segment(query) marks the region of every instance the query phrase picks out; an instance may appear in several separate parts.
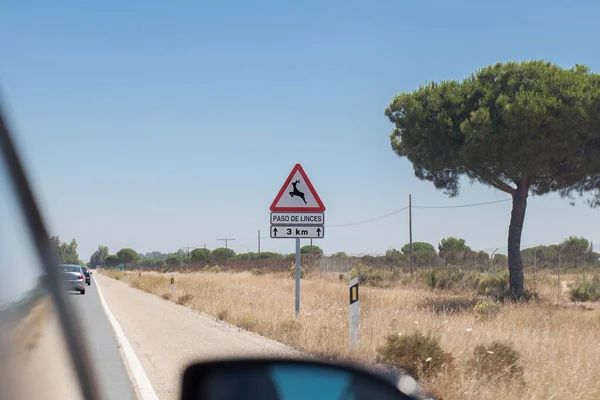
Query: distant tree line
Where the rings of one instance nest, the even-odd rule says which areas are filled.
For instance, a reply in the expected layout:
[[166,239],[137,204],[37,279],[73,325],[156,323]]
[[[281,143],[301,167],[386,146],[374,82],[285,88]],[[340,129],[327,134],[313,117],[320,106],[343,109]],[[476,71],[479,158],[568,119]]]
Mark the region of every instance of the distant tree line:
[[[92,269],[100,266],[112,268],[122,265],[127,268],[159,269],[164,268],[196,268],[211,265],[217,265],[231,269],[248,269],[256,267],[278,270],[288,269],[295,261],[295,253],[283,254],[269,251],[237,253],[233,249],[220,247],[215,249],[198,248],[188,251],[181,249],[176,252],[166,253],[158,251],[139,253],[130,248],[124,248],[111,255],[107,246],[101,245],[91,256],[89,265]],[[413,265],[417,267],[446,265],[461,266],[489,266],[508,267],[508,259],[506,255],[497,253],[492,256],[488,252],[471,249],[463,238],[447,237],[440,240],[437,246],[426,242],[413,242],[412,247]],[[560,257],[561,264],[566,267],[578,267],[586,263],[591,266],[600,262],[600,254],[593,251],[592,245],[586,238],[572,236],[557,244],[528,248],[521,251],[521,256],[525,265],[533,266],[535,257],[535,263],[539,268],[543,268],[557,265]],[[383,255],[350,255],[340,252],[325,256],[319,246],[306,245],[301,248],[303,266],[324,268],[327,263],[331,265],[347,263],[377,267],[404,267],[409,265],[411,255],[409,243],[398,249],[390,249]]]
[[62,242],[58,236],[53,236],[49,238],[53,248],[56,254],[60,264],[69,264],[84,265],[85,263],[79,258],[78,251],[78,245],[77,240],[73,239],[69,242]]
[[[272,252],[256,252],[236,253],[233,249],[220,247],[213,250],[202,248],[198,248],[188,251],[181,249],[176,252],[166,253],[155,251],[144,253],[139,253],[130,248],[123,248],[115,254],[110,254],[108,247],[100,245],[90,258],[89,266],[94,269],[100,266],[112,268],[121,265],[128,267],[135,267],[158,268],[207,265],[239,264],[245,261],[262,260],[278,260],[282,261],[293,260],[294,254],[284,254]],[[309,256],[320,257],[324,254],[320,247],[307,245],[301,248],[301,253]]]

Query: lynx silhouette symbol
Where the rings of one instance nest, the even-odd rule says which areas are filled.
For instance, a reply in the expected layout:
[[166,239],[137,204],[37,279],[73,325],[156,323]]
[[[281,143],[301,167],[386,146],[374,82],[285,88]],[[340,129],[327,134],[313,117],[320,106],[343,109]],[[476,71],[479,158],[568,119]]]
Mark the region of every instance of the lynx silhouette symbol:
[[304,202],[306,205],[307,203],[305,199],[305,194],[297,189],[297,185],[300,181],[301,180],[296,180],[298,181],[292,182],[293,190],[294,191],[289,192],[290,196],[292,197],[297,196],[301,198]]

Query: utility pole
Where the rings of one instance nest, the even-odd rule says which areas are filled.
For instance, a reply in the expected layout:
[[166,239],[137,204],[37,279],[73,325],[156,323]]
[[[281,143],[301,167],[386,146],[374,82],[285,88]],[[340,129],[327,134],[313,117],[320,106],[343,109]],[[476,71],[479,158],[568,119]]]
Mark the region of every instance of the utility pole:
[[411,194],[409,194],[409,248],[410,266],[410,270],[411,276],[413,273],[413,266],[412,245],[412,211]]
[[204,251],[203,255],[204,261],[204,266],[206,266],[207,262],[206,256],[207,254],[206,244],[204,244]]
[[261,252],[260,239],[260,230],[258,230],[258,268],[261,269],[261,260],[260,256]]
[[[225,249],[227,250],[228,248],[228,242],[231,241],[235,240],[235,238],[219,238],[216,240],[220,241],[224,241],[225,243]],[[227,262],[227,251],[226,251],[225,255],[226,259],[225,260],[225,265]]]
[[187,249],[188,257],[188,270],[190,267],[190,249],[195,249],[195,247],[182,247],[182,249]]

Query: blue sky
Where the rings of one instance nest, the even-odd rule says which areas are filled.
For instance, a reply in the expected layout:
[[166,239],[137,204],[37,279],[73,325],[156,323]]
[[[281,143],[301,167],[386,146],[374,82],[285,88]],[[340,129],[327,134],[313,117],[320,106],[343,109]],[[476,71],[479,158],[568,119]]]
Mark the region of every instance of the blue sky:
[[[582,62],[598,72],[599,4],[594,2],[516,1],[495,2],[389,1],[305,1],[294,4],[276,1],[167,2],[113,1],[92,2],[24,0],[0,5],[0,82],[5,103],[51,230],[65,241],[76,237],[85,260],[102,243],[114,252],[125,246],[144,252],[153,250],[174,251],[183,246],[218,248],[217,238],[236,238],[231,247],[239,252],[256,250],[257,230],[261,229],[263,250],[293,252],[293,240],[268,240],[269,206],[294,164],[300,161],[327,207],[326,223],[336,225],[365,221],[404,207],[411,192],[414,205],[429,206],[467,204],[505,199],[508,195],[481,186],[465,184],[459,198],[451,199],[415,178],[410,163],[392,153],[388,136],[392,126],[382,112],[396,93],[413,90],[427,81],[464,78],[472,71],[494,62],[542,58],[566,67]],[[413,210],[413,239],[435,243],[449,235],[464,237],[472,248],[485,249],[506,246],[510,201],[480,207]],[[522,245],[556,242],[570,235],[583,235],[600,243],[600,227],[593,223],[599,212],[581,204],[573,207],[555,195],[530,199]],[[405,211],[370,223],[326,229],[326,238],[317,242],[327,252],[380,253],[408,242],[408,215]]]

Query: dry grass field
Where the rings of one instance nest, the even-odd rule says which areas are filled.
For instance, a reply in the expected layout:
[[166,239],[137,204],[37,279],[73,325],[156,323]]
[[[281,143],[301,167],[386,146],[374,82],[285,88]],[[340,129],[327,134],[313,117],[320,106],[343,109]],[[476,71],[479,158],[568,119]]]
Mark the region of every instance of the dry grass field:
[[[134,287],[200,311],[243,328],[293,346],[298,349],[332,358],[354,359],[373,364],[380,348],[390,334],[405,336],[417,331],[437,337],[444,351],[451,354],[453,361],[445,365],[438,374],[420,379],[426,388],[442,399],[563,399],[600,399],[600,348],[598,341],[600,330],[600,310],[592,303],[584,305],[571,303],[565,285],[576,280],[575,275],[563,274],[563,291],[559,292],[556,278],[549,275],[539,274],[536,284],[527,284],[539,294],[540,300],[534,303],[481,303],[483,298],[468,290],[431,290],[424,284],[405,279],[394,283],[388,288],[361,287],[360,308],[360,347],[354,352],[349,347],[348,285],[336,277],[309,277],[301,282],[301,314],[299,319],[294,319],[294,280],[287,274],[254,275],[249,272],[209,272],[175,273],[176,287],[173,297],[170,288],[170,274],[154,272],[119,272],[104,270],[103,274],[125,281]],[[505,371],[489,379],[473,372],[472,361],[475,347],[479,345],[489,346],[493,341],[499,341],[516,350],[519,356],[517,366],[522,369],[522,376],[501,380]],[[489,357],[499,357],[488,350]]]

